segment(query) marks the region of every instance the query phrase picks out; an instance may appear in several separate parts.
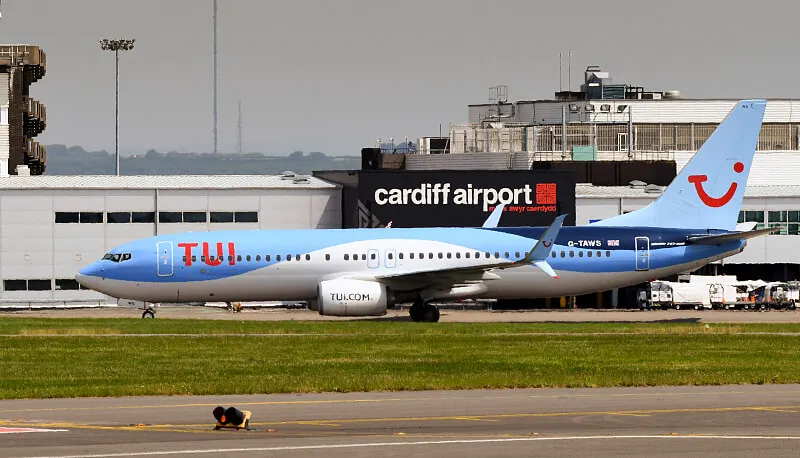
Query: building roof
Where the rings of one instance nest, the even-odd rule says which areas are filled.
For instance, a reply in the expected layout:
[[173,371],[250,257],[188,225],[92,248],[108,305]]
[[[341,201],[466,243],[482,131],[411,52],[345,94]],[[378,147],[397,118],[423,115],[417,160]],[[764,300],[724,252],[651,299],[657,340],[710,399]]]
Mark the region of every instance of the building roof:
[[[580,183],[576,185],[576,198],[643,198],[654,199],[660,196],[660,192],[655,193],[651,192],[646,192],[644,188],[640,187],[622,186],[596,186],[584,183]],[[747,186],[744,197],[753,198],[782,197],[800,197],[800,184],[798,185],[763,185]]]
[[0,177],[0,190],[19,189],[335,189],[340,186],[312,176],[296,175],[306,181],[300,182],[290,177],[285,178],[281,175],[159,175],[137,176],[89,175],[63,175],[19,176],[14,175],[7,177]]

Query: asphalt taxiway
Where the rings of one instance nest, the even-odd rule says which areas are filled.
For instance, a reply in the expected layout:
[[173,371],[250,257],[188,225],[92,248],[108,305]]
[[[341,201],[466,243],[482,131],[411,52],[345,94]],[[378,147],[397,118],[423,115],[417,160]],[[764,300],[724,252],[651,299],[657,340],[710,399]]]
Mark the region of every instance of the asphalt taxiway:
[[[94,457],[109,456],[301,456],[352,457],[395,456],[705,456],[800,456],[800,385],[749,385],[745,386],[620,388],[612,389],[547,389],[280,395],[155,397],[0,401],[0,434],[0,453],[4,456]],[[212,409],[219,404],[252,411],[250,431],[215,431]],[[37,432],[17,432],[12,428],[45,429]]]

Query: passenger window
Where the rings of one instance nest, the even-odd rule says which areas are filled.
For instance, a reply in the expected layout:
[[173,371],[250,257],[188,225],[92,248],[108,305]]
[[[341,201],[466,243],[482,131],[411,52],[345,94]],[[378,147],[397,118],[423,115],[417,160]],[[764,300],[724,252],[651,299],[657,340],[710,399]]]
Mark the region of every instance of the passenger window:
[[309,261],[311,260],[311,258],[310,254],[306,254],[305,257],[306,260]]
[[281,255],[276,255],[276,262],[280,262],[281,260]]
[[298,254],[295,256],[295,260],[298,261],[302,260],[301,259],[301,255],[299,254]]
[[450,259],[452,258],[452,253],[448,252],[446,255],[447,258]]
[[563,251],[560,252],[560,257],[563,258],[565,257],[565,252]]
[[390,260],[394,259],[393,255],[394,254],[390,252],[390,253],[387,254],[387,258]]
[[271,256],[268,254],[266,255],[265,256],[265,261],[269,262],[271,260]]
[[370,255],[370,259],[373,260],[377,259],[376,258],[376,253],[371,253]]
[[470,257],[470,252],[466,252],[465,254],[465,258],[469,259]]
[[415,255],[413,252],[409,254],[409,258],[412,259],[414,259]]
[[490,253],[488,252],[485,253],[485,258],[488,258],[486,259],[490,258]]
[[345,261],[349,260],[349,254],[344,254],[344,259]]
[[433,259],[433,254],[431,251],[428,256],[429,259]]
[[292,260],[292,256],[291,254],[287,254],[285,258],[287,262]]
[[256,255],[256,259],[257,263],[259,261],[261,261],[261,255]]
[[599,259],[602,255],[601,251],[597,251],[596,254],[596,255]]
[[520,258],[520,254],[519,252],[515,252],[515,256],[516,258]]
[[233,256],[231,255],[228,256],[228,260],[229,262],[233,261]]
[[500,257],[499,252],[495,252],[494,254],[495,258],[499,258]]
[[398,253],[398,257],[401,261],[404,257],[404,256],[402,252],[400,253]]
[[587,254],[588,257],[592,257],[592,253],[594,252],[588,251]]
[[325,254],[325,260],[328,261],[330,260],[330,254]]
[[574,257],[574,251],[571,250],[569,253],[570,258],[571,257]]
[[505,253],[505,258],[510,258],[509,252],[505,252],[504,255]]
[[205,256],[201,255],[201,259],[200,257],[201,262],[205,262],[206,258],[205,260]]
[[237,255],[237,261],[241,262],[242,261],[242,257],[241,255]]
[[361,257],[362,260],[365,261],[366,261],[367,257],[366,254],[362,254]]
[[606,257],[610,257],[611,252],[610,251],[606,251]]
[[249,261],[247,262],[251,261],[251,256],[249,255],[246,256],[246,261]]
[[187,256],[183,255],[185,256],[182,256],[182,260],[185,264],[187,261]]
[[556,253],[555,251],[551,251],[551,257],[556,258]]
[[583,252],[581,251],[578,252],[578,257],[583,257]]
[[197,259],[196,255],[193,255],[192,257],[192,261],[195,262],[197,261],[196,257]]
[[458,252],[455,254],[456,258],[456,259],[460,259],[461,258],[461,254],[462,253]]
[[438,258],[441,259],[443,259],[443,253],[439,252],[438,254]]

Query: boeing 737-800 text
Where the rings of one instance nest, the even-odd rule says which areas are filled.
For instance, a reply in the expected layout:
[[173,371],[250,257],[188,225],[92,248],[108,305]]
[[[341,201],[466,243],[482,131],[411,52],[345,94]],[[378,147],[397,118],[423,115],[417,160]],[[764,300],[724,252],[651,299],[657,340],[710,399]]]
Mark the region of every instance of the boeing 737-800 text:
[[656,201],[642,209],[584,226],[562,227],[565,214],[557,217],[550,227],[496,227],[504,207],[499,204],[481,228],[427,228],[212,231],[155,236],[116,247],[98,261],[81,270],[75,277],[82,285],[113,297],[150,302],[226,302],[304,300],[321,314],[339,316],[381,316],[398,302],[411,302],[410,316],[416,321],[438,321],[439,311],[429,302],[449,298],[531,298],[576,295],[635,284],[693,269],[743,251],[748,238],[766,234],[771,230],[737,231],[736,225],[766,106],[765,100],[746,100],[737,103],[716,130]]

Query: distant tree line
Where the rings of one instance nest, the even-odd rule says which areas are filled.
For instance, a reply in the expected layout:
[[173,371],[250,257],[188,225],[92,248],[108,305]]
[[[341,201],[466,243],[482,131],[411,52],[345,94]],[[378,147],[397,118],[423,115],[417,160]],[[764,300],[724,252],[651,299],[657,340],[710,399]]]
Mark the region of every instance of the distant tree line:
[[[259,153],[233,154],[189,153],[180,153],[176,152],[160,153],[154,150],[148,150],[145,154],[120,157],[120,174],[125,175],[233,175],[256,174],[276,174],[289,170],[301,174],[310,174],[314,171],[325,170],[348,170],[361,169],[361,156],[328,156],[320,152],[305,153],[298,150],[286,156],[265,156]],[[113,174],[115,169],[115,156],[105,151],[86,151],[80,146],[69,147],[57,144],[46,146],[47,158],[46,175],[96,175]]]

